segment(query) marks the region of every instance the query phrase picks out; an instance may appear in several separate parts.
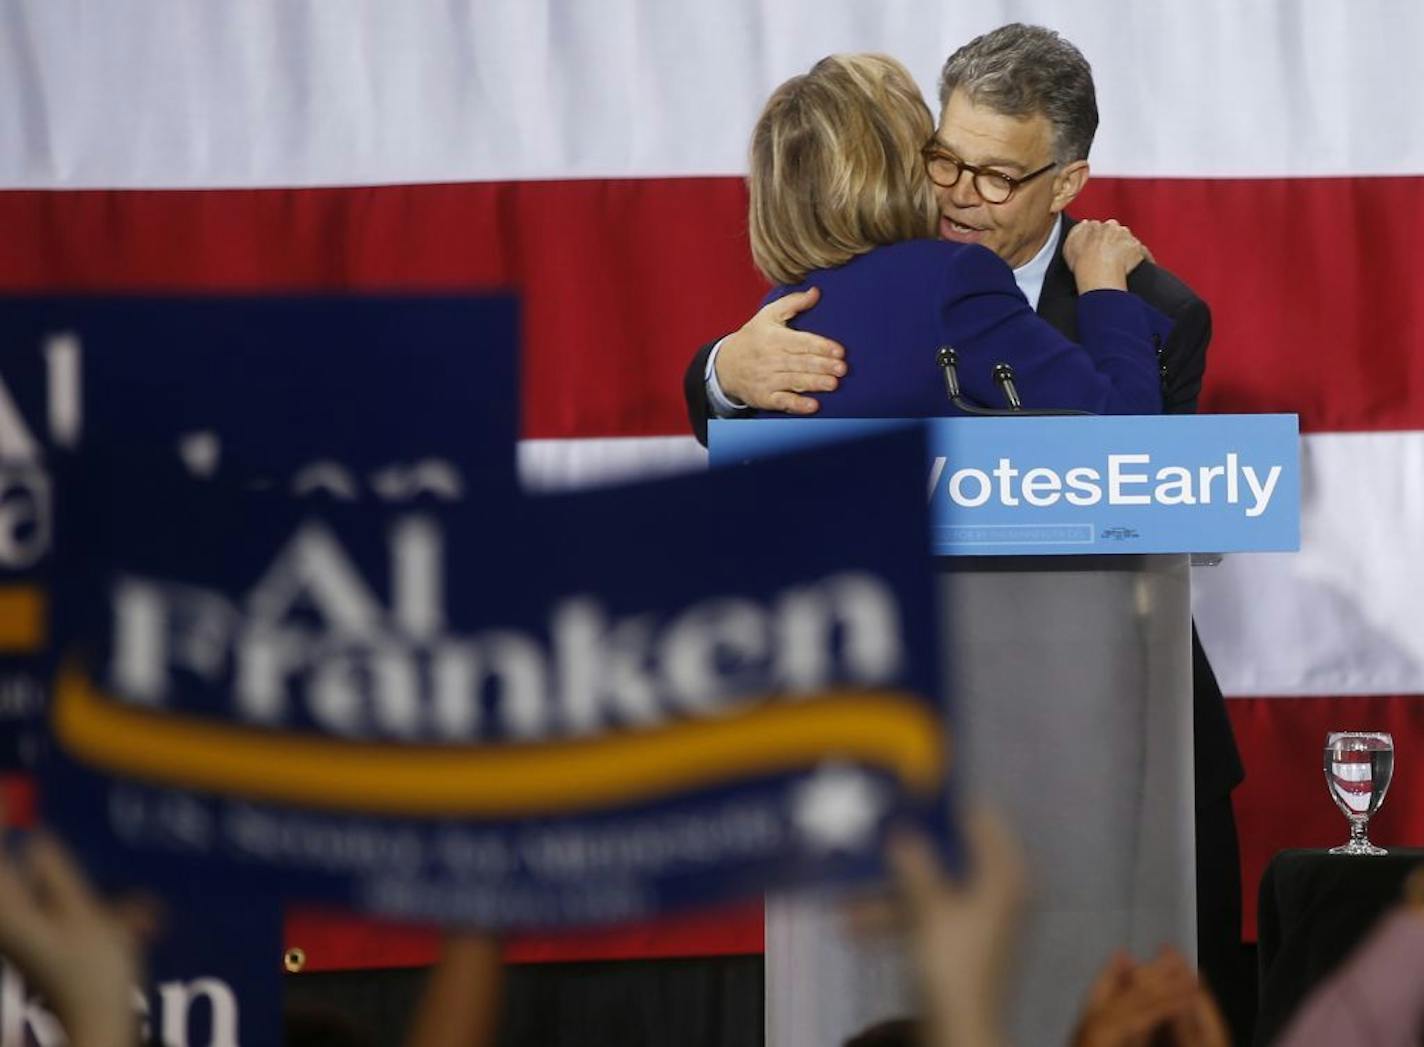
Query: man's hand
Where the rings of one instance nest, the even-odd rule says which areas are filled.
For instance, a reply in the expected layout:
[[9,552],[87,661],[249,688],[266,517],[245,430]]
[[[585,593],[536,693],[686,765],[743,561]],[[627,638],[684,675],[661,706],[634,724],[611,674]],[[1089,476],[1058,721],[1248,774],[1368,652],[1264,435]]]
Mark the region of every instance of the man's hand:
[[813,414],[819,409],[819,401],[802,393],[834,391],[846,372],[845,351],[838,343],[815,334],[791,329],[786,325],[796,315],[815,305],[820,293],[813,289],[789,294],[763,307],[740,330],[724,339],[715,359],[716,378],[724,394],[750,407],[799,414]]

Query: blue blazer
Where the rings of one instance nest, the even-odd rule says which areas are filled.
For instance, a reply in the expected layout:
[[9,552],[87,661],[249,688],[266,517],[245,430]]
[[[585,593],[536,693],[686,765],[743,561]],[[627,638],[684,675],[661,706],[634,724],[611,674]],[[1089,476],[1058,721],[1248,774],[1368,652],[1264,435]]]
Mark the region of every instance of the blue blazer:
[[1164,342],[1172,326],[1167,317],[1127,291],[1094,290],[1077,297],[1078,343],[1071,342],[1031,309],[1006,263],[984,247],[925,239],[878,247],[839,266],[813,272],[800,284],[773,289],[766,301],[815,285],[822,292],[818,304],[794,318],[792,326],[833,338],[846,348],[848,372],[836,392],[817,394],[821,407],[817,417],[928,417],[960,414],[947,398],[942,371],[936,363],[937,350],[948,343],[958,351],[958,374],[964,398],[981,406],[1003,408],[1006,402],[992,375],[995,364],[1008,363],[1025,408],[1077,409],[1099,414],[1157,414],[1163,410],[1156,345]]

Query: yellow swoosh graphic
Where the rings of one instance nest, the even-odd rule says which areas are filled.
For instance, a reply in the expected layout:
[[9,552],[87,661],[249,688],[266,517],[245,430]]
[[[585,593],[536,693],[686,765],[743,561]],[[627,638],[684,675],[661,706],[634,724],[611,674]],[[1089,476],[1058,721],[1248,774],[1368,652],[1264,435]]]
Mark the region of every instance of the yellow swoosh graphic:
[[711,720],[681,722],[661,728],[556,743],[460,746],[361,743],[218,724],[198,717],[159,713],[130,706],[99,693],[82,673],[69,667],[57,679],[52,717],[56,739],[72,757],[95,768],[157,784],[317,808],[415,816],[527,816],[597,809],[752,776],[809,767],[827,758],[844,758],[882,767],[897,774],[909,789],[925,794],[939,787],[947,763],[942,727],[923,701],[902,692],[834,690],[819,697],[761,704]]
[[11,654],[35,653],[43,649],[47,635],[47,592],[39,586],[26,584],[0,586],[0,653]]

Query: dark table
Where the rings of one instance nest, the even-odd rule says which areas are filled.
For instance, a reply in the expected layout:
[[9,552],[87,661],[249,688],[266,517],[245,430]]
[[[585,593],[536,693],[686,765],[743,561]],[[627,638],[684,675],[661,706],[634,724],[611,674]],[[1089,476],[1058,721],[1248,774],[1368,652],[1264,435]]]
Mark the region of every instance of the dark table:
[[1260,884],[1258,922],[1259,1002],[1255,1044],[1266,1045],[1282,1031],[1299,1004],[1316,984],[1329,975],[1370,931],[1381,915],[1398,901],[1405,876],[1424,861],[1424,849],[1391,848],[1385,857],[1331,855],[1323,850],[1289,850],[1278,853],[1268,865]]

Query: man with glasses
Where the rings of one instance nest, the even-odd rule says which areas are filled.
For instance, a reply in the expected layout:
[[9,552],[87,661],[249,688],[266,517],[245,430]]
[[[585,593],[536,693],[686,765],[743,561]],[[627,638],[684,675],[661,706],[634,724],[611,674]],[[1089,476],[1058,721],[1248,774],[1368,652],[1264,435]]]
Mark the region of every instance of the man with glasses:
[[[1032,307],[1068,337],[1076,339],[1076,287],[1063,255],[1063,243],[1073,222],[1063,213],[1089,178],[1087,157],[1098,119],[1091,69],[1075,47],[1048,29],[1014,24],[979,37],[955,52],[943,67],[940,85],[941,115],[936,134],[925,147],[925,158],[941,210],[939,233],[942,239],[983,244],[1006,261]],[[785,325],[818,299],[815,290],[786,296],[761,309],[741,330],[699,350],[685,374],[684,388],[692,429],[705,444],[707,416],[734,417],[756,408],[811,415],[820,405],[809,393],[832,392],[848,370],[841,345]],[[1165,412],[1194,412],[1211,332],[1207,305],[1171,274],[1148,262],[1133,270],[1127,287],[1171,318],[1175,326],[1163,349]]]
[[[1040,316],[1073,340],[1077,334],[1077,289],[1062,250],[1073,221],[1064,212],[1089,179],[1088,152],[1099,121],[1090,67],[1076,47],[1049,30],[1013,23],[977,38],[951,55],[940,74],[940,124],[923,150],[927,171],[936,188],[941,239],[985,245],[1010,265],[1019,288]],[[734,417],[757,408],[812,415],[820,405],[809,393],[832,393],[847,370],[843,347],[818,335],[789,328],[786,322],[818,300],[815,290],[787,295],[764,307],[739,331],[698,351],[683,382],[693,430],[705,444],[707,416]],[[1199,954],[1204,972],[1240,1027],[1240,879],[1237,837],[1229,793],[1244,776],[1219,686],[1193,629],[1194,713]],[[1128,289],[1168,316],[1175,324],[1161,351],[1164,408],[1167,413],[1193,413],[1201,384],[1211,327],[1208,306],[1171,273],[1146,261],[1129,274]]]

